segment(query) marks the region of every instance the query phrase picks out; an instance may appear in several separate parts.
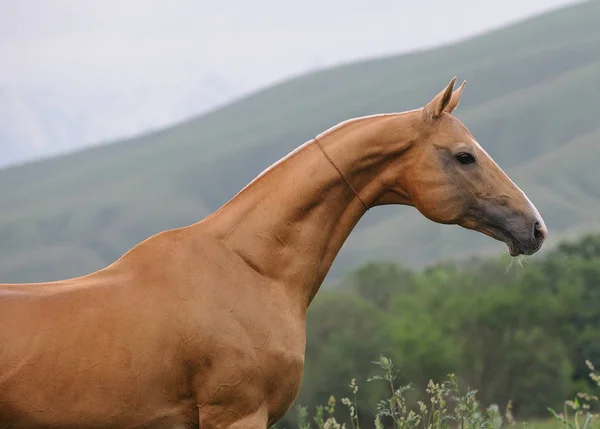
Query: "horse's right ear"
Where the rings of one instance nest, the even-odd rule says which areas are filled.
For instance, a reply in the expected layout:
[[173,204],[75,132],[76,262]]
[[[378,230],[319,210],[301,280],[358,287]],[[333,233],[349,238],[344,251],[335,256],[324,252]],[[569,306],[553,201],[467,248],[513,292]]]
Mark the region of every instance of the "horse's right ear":
[[463,82],[452,94],[451,100],[448,104],[445,109],[446,112],[451,113],[458,106],[466,81],[463,81]]
[[454,85],[456,81],[456,77],[453,77],[447,87],[443,90],[432,100],[428,104],[423,107],[422,112],[425,120],[428,121],[434,120],[441,116],[444,111],[451,101],[453,92]]

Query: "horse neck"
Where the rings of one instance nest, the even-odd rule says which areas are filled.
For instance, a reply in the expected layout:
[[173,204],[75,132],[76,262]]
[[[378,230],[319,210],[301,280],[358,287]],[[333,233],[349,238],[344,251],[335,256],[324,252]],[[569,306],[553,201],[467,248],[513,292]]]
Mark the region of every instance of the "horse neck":
[[[394,143],[385,131],[393,115],[378,115],[342,123],[317,137],[323,150],[312,139],[265,171],[210,217],[206,219],[206,226],[252,268],[273,283],[286,287],[305,310],[313,299],[347,237],[366,211],[363,201],[368,205],[374,205],[382,190],[377,180],[377,168],[387,157],[383,150],[398,142],[398,134],[393,134]],[[334,163],[345,176],[352,188],[335,168]],[[362,201],[358,199],[354,191],[358,193]],[[328,155],[332,162],[328,160],[323,151]]]

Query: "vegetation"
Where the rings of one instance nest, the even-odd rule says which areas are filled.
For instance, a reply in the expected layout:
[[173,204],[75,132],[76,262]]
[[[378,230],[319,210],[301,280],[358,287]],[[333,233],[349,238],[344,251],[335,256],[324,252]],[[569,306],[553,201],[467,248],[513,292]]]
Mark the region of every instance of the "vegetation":
[[[430,380],[425,390],[428,397],[427,402],[419,401],[413,409],[409,408],[406,393],[413,389],[410,385],[395,387],[397,372],[390,359],[382,356],[375,363],[382,369],[383,375],[376,375],[366,381],[380,380],[385,381],[389,388],[388,396],[378,403],[373,423],[375,429],[390,427],[401,429],[446,429],[450,428],[467,429],[498,429],[507,426],[535,429],[563,428],[574,429],[593,429],[600,428],[600,415],[591,408],[599,402],[598,396],[580,392],[573,401],[567,400],[564,404],[564,412],[559,414],[551,408],[547,408],[554,417],[554,421],[545,420],[525,422],[518,425],[512,412],[512,404],[509,400],[503,416],[497,404],[492,404],[483,410],[476,397],[477,391],[469,389],[465,392],[461,392],[455,374],[450,374],[445,382],[440,384]],[[360,429],[361,425],[355,400],[359,389],[354,378],[349,386],[353,400],[346,397],[341,400],[348,410],[350,424],[339,423],[335,417],[336,401],[334,395],[330,396],[326,406],[318,405],[313,420],[318,429]],[[313,429],[309,416],[307,406],[297,406],[297,429]],[[596,374],[594,367],[588,360],[587,364],[591,372],[590,377],[593,384],[600,387],[600,375]]]
[[[565,8],[461,43],[417,53],[362,62],[320,71],[271,87],[207,115],[154,134],[0,171],[0,281],[5,282],[42,281],[84,274],[109,264],[138,242],[161,230],[193,223],[217,208],[272,162],[325,129],[352,116],[410,109],[423,105],[455,75],[469,83],[457,112],[484,146],[540,208],[554,239],[598,226],[599,200],[600,123],[597,119],[600,79],[600,2],[594,1]],[[412,269],[449,257],[461,258],[503,248],[502,244],[460,228],[432,224],[413,209],[396,207],[375,209],[361,222],[346,244],[333,267],[331,281],[366,260],[393,256]],[[529,332],[524,336],[505,341],[538,341],[556,357],[565,351],[545,340],[547,333]],[[360,302],[358,311],[370,312],[368,305]],[[455,275],[435,271],[432,276]]]
[[[600,235],[585,235],[577,241],[561,243],[543,259],[507,269],[507,261],[475,259],[461,267],[454,264],[442,264],[420,271],[413,271],[388,262],[367,263],[351,273],[332,289],[320,292],[309,309],[306,360],[303,384],[296,403],[313,410],[329,401],[331,395],[340,399],[349,395],[356,414],[356,424],[372,428],[375,415],[389,418],[390,399],[404,401],[395,405],[406,421],[397,427],[430,427],[425,422],[432,414],[424,415],[419,400],[431,406],[431,380],[451,380],[436,387],[453,397],[460,396],[459,409],[450,409],[436,428],[455,424],[470,403],[470,412],[482,418],[493,403],[503,411],[509,404],[515,419],[528,422],[551,417],[549,409],[558,410],[569,418],[569,408],[564,409],[564,399],[575,398],[567,404],[585,414],[584,403],[590,404],[592,412],[600,412],[599,404],[592,395],[598,395],[598,375],[590,377],[591,363],[600,361]],[[375,370],[371,362],[377,362],[383,372],[383,381],[366,382]],[[285,417],[279,427],[295,428],[296,408]],[[458,385],[476,390],[478,406],[466,390],[459,395]],[[389,399],[391,392],[410,383],[416,388],[409,390],[400,388],[401,397]],[[345,410],[338,408],[330,415],[339,422],[346,418]],[[347,385],[351,382],[362,387],[356,400]],[[473,427],[484,424],[478,420],[476,424],[464,423],[459,427]],[[392,370],[390,360],[394,362],[399,371]],[[396,376],[391,387],[390,373]],[[391,359],[380,359],[380,352]],[[380,402],[388,394],[387,403]]]

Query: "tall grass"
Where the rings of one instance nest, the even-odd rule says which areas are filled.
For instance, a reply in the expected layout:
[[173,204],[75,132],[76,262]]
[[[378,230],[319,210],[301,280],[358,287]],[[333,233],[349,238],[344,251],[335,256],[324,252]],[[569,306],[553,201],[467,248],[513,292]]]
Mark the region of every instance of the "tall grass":
[[[502,413],[498,405],[494,404],[483,408],[476,398],[477,391],[470,389],[462,391],[454,374],[449,374],[446,380],[441,383],[430,380],[425,390],[428,396],[427,403],[419,401],[411,408],[406,397],[407,392],[413,388],[409,385],[396,386],[398,371],[389,358],[382,356],[374,363],[379,369],[379,373],[369,378],[367,382],[385,382],[389,389],[388,395],[378,403],[377,411],[373,418],[373,428],[378,429],[390,428],[399,429],[499,429],[505,427],[520,427],[524,429],[547,429],[554,428],[577,429],[600,429],[600,402],[598,396],[582,392],[577,394],[574,399],[565,401],[563,411],[559,413],[550,407],[548,409],[553,419],[549,421],[518,423],[513,416],[510,401]],[[301,405],[297,407],[297,429],[360,429],[357,401],[359,387],[354,379],[349,383],[350,395],[341,399],[341,403],[348,411],[347,422],[338,422],[334,416],[337,404],[335,397],[331,396],[327,404],[316,407],[314,415],[310,417],[308,408]],[[600,378],[591,362],[586,361],[593,384],[600,387]]]
[[[600,405],[600,401],[597,395],[581,392],[576,395],[574,399],[566,401],[563,408],[563,412],[559,414],[550,407],[549,410],[555,418],[559,421],[566,427],[570,429],[583,429],[600,428],[600,414],[598,414],[598,409]],[[600,375],[597,374],[594,365],[589,361],[585,361],[590,371],[590,378],[594,384],[600,388]]]

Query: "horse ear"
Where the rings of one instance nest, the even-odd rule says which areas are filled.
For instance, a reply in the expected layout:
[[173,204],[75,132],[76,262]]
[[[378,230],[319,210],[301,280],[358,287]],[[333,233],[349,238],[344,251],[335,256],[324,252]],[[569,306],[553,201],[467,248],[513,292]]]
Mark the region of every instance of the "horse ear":
[[448,113],[452,113],[453,110],[458,106],[466,81],[462,81],[464,82],[452,93],[451,99],[447,106],[446,105],[445,111]]
[[422,112],[426,120],[436,119],[441,116],[444,110],[448,105],[452,98],[452,92],[456,81],[456,77],[453,77],[452,79],[445,89],[440,92],[437,96],[426,105],[424,107]]

